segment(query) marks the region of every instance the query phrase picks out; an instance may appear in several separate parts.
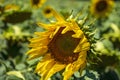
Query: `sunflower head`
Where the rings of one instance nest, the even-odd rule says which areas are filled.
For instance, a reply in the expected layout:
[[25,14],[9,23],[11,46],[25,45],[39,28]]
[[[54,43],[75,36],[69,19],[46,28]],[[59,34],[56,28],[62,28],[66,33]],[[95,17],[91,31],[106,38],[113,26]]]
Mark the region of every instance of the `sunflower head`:
[[97,17],[103,17],[108,16],[108,15],[112,10],[114,4],[113,0],[92,0],[92,2],[90,10],[92,14],[93,15]]
[[11,23],[14,24],[23,22],[28,19],[30,19],[32,12],[28,11],[15,11],[17,12],[13,12],[8,14],[3,17],[2,21],[7,23]]
[[42,6],[46,1],[47,0],[31,0],[31,5],[36,8],[38,8]]
[[56,11],[52,9],[52,13],[56,19],[57,21],[55,22],[50,24],[38,23],[39,26],[44,28],[46,30],[42,32],[35,32],[35,33],[38,37],[31,39],[30,42],[31,42],[29,46],[33,48],[26,53],[30,55],[29,58],[29,59],[33,59],[39,57],[43,57],[41,61],[38,64],[35,71],[39,74],[41,75],[41,79],[44,80],[48,80],[51,76],[57,72],[61,71],[61,70],[65,69],[62,75],[63,75],[63,80],[68,80],[72,75],[75,71],[81,70],[85,67],[86,61],[87,52],[90,48],[90,43],[86,37],[84,33],[80,28],[78,24],[75,20],[75,19],[64,20],[62,16],[59,15]]
[[51,7],[48,6],[44,8],[43,13],[45,16],[45,17],[49,18],[53,16],[52,11],[53,11]]
[[74,31],[69,31],[64,34],[61,34],[61,33],[64,28],[65,27],[61,27],[59,30],[48,45],[48,47],[54,59],[62,63],[68,64],[66,63],[71,63],[77,60],[78,56],[79,56],[78,53],[74,54],[73,50],[74,52],[74,50],[77,46],[79,44],[80,38],[73,38],[72,35],[75,34]]

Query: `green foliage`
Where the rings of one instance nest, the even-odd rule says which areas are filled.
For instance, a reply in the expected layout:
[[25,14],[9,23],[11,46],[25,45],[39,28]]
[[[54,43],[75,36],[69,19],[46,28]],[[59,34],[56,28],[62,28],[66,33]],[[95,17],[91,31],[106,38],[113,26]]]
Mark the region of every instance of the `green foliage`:
[[[90,5],[90,1],[76,0],[47,0],[47,2],[40,8],[34,9],[31,5],[30,0],[0,0],[0,80],[39,80],[40,76],[35,73],[34,71],[35,67],[42,57],[39,57],[41,58],[29,61],[28,62],[26,53],[29,49],[28,45],[29,41],[30,38],[34,37],[33,33],[37,31],[41,31],[44,29],[38,27],[36,24],[38,22],[45,22],[49,23],[50,19],[46,19],[42,12],[45,6],[49,6],[48,5],[52,7],[59,12],[66,18],[68,18],[71,14],[75,14],[81,12],[80,18],[77,19],[79,19],[78,24],[83,31],[84,31],[87,38],[90,38],[91,48],[90,52],[89,50],[88,52],[87,61],[87,66],[84,71],[81,74],[80,71],[75,72],[73,76],[69,79],[72,80],[119,80],[120,72],[120,18],[119,20],[120,14],[120,3],[119,1],[115,2],[115,6],[112,13],[108,16],[110,17],[104,18],[96,19],[90,15],[89,9]],[[61,72],[57,73],[51,77],[51,80],[62,80],[62,76]],[[16,10],[11,7],[10,10],[5,10],[6,5],[10,5],[8,4],[14,4],[16,5],[20,8]],[[80,19],[84,19],[83,21]],[[74,16],[76,15],[71,15]],[[83,23],[86,22],[85,24]]]

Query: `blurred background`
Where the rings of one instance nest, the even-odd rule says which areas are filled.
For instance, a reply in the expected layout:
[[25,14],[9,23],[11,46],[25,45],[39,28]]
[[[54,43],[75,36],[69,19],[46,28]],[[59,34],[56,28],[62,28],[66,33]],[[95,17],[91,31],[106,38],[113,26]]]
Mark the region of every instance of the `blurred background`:
[[[92,25],[93,26],[97,29],[97,33],[96,31],[95,36],[99,40],[94,44],[96,44],[94,49],[98,52],[92,52],[97,56],[89,55],[88,54],[87,60],[88,62],[86,67],[84,71],[80,74],[80,72],[75,72],[73,76],[69,79],[72,80],[120,80],[120,28],[120,0],[114,0],[113,2],[114,6],[110,5],[106,11],[107,11],[111,10],[108,15],[104,17],[97,15],[97,13],[93,13],[92,15],[92,11],[90,11],[91,8],[99,4],[92,4],[92,1],[95,1],[93,0],[0,0],[0,80],[39,80],[40,76],[33,72],[38,61],[37,59],[31,61],[27,60],[28,56],[26,53],[29,49],[28,45],[29,43],[29,39],[35,36],[34,33],[35,32],[44,30],[36,25],[37,22],[49,23],[51,20],[50,7],[51,7],[61,14],[66,20],[71,14],[75,14],[72,16],[74,16],[81,11],[82,13],[80,17],[80,19],[82,19],[89,14],[90,21],[89,19],[88,23],[92,21],[91,20],[95,19],[95,20]],[[60,72],[59,72],[52,76],[51,80],[62,80],[62,76]],[[97,18],[93,17],[95,16],[99,17]]]

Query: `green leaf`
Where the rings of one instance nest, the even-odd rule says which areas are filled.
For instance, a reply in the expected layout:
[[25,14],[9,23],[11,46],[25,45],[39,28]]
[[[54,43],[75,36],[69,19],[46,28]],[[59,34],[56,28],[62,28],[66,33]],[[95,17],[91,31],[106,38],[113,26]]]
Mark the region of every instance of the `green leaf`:
[[25,79],[21,72],[19,71],[9,71],[8,73],[7,71],[7,75],[13,75],[17,77],[23,79],[21,80],[25,80]]

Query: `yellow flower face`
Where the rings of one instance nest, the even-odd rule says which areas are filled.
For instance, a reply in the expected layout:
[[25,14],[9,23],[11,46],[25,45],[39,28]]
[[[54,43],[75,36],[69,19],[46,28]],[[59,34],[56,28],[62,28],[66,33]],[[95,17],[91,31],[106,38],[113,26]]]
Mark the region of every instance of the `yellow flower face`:
[[103,17],[108,16],[108,15],[112,10],[114,4],[113,0],[92,0],[92,4],[90,10],[93,15],[97,17]]
[[74,72],[80,69],[81,70],[83,69],[86,64],[86,58],[87,52],[90,48],[90,44],[82,31],[77,24],[74,19],[69,20],[71,21],[66,21],[57,13],[53,10],[52,11],[53,14],[57,20],[57,22],[49,24],[38,23],[39,26],[45,28],[43,29],[47,29],[43,32],[35,32],[36,36],[37,35],[39,36],[30,40],[31,42],[29,46],[33,48],[32,49],[28,51],[29,56],[30,55],[29,59],[33,59],[39,57],[39,56],[43,56],[43,58],[38,64],[35,71],[39,74],[41,75],[41,80],[48,80],[51,76],[57,72],[61,71],[61,70],[65,69],[65,71],[63,73],[63,80],[67,80],[71,77]]
[[52,9],[48,6],[43,10],[43,15],[44,13],[45,17],[49,18],[53,16],[52,11]]
[[31,3],[33,7],[38,8],[42,6],[46,1],[47,0],[31,0]]

